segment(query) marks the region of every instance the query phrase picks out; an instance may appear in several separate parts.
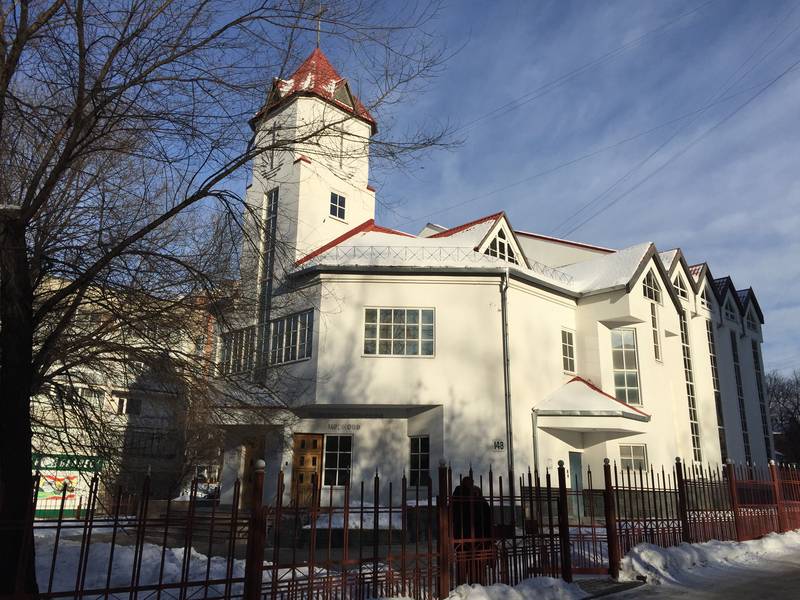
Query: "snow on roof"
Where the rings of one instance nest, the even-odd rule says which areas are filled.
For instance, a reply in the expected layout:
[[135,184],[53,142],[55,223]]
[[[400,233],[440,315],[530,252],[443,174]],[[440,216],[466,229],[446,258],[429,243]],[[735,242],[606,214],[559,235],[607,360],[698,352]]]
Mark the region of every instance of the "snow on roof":
[[614,249],[586,243],[569,240],[521,230],[515,230],[514,233],[522,236],[535,238],[546,241],[583,248],[610,253],[616,252]]
[[559,269],[572,277],[572,290],[581,293],[587,293],[627,285],[635,274],[645,256],[652,246],[650,241],[623,249],[608,255],[594,257],[584,261],[561,267]]
[[650,415],[611,396],[581,377],[576,376],[558,389],[544,398],[542,402],[535,407],[534,411],[543,416],[618,416],[646,422],[650,420]]
[[[357,97],[344,89],[337,97],[337,91],[348,83],[346,79],[341,76],[331,64],[321,49],[316,48],[298,68],[289,79],[276,79],[266,104],[257,114],[254,119],[275,109],[292,96],[298,94],[311,94],[324,100],[347,112],[351,113],[367,122],[371,125],[374,134],[378,128],[375,120]],[[352,98],[353,106],[342,100],[344,98]]]
[[659,256],[666,270],[669,271],[678,254],[678,249],[672,249],[664,252],[659,252]]

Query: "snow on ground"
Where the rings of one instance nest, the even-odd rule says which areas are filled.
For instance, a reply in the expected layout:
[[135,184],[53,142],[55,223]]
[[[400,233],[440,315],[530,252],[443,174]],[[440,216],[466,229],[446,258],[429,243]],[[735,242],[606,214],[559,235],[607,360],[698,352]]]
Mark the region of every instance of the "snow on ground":
[[641,544],[632,549],[622,561],[620,579],[631,580],[644,577],[648,583],[689,587],[693,586],[697,575],[702,575],[704,579],[718,578],[722,581],[733,572],[756,567],[770,559],[776,559],[783,556],[800,554],[800,530],[782,534],[772,533],[760,539],[744,542],[716,541],[694,544],[682,544],[676,547],[664,548],[650,544]]
[[497,584],[489,586],[471,585],[461,585],[451,592],[448,600],[579,600],[588,596],[577,584],[570,584],[558,579],[547,577],[539,577],[525,580],[514,587],[502,584]]

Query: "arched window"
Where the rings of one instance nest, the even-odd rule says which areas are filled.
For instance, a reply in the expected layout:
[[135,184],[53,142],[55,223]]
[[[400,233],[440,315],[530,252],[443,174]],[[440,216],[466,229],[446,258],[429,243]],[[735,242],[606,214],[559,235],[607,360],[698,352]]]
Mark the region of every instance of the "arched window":
[[755,318],[752,310],[749,310],[746,317],[746,325],[749,330],[753,331],[757,331],[758,327],[757,322]]
[[661,289],[655,276],[653,271],[649,271],[646,276],[643,282],[643,292],[644,296],[656,302],[661,303]]
[[704,286],[701,292],[700,297],[700,304],[702,308],[709,309],[711,308],[711,303],[708,288]]
[[736,321],[736,311],[732,303],[730,298],[728,298],[724,306],[724,310],[725,318],[732,321]]
[[503,229],[500,229],[495,237],[491,242],[484,254],[515,264],[519,264],[514,251]]

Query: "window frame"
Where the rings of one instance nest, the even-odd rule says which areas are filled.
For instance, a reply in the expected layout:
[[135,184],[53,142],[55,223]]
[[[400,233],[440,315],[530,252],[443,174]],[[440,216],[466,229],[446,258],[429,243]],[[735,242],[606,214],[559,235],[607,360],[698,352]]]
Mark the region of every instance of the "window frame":
[[329,216],[342,222],[346,222],[346,196],[334,191],[330,191],[329,212]]
[[[354,436],[351,434],[325,434],[323,442],[322,487],[343,488],[351,484],[352,472],[353,465],[352,461],[354,452]],[[350,439],[350,447],[346,452],[349,456],[349,464],[347,468],[343,469],[339,467],[339,456],[345,453],[339,447],[343,438]],[[328,465],[328,454],[335,454],[337,461],[337,466],[330,468]],[[329,451],[328,446],[329,440],[337,438],[337,447],[335,451]],[[336,482],[328,484],[327,471],[335,471]],[[340,484],[339,475],[341,471],[347,471],[347,481]]]
[[736,321],[737,314],[733,305],[730,297],[728,297],[725,302],[723,306],[723,311],[725,319],[731,321]]
[[745,320],[747,329],[753,332],[758,332],[758,324],[756,319],[753,313],[752,309],[748,309]]
[[511,243],[511,236],[506,234],[505,228],[500,227],[495,234],[484,252],[485,255],[502,260],[511,264],[519,265],[520,263],[516,252]]
[[663,363],[663,354],[660,333],[660,319],[658,313],[658,307],[656,303],[650,303],[651,313],[651,326],[653,341],[654,358],[658,363]]
[[642,292],[645,298],[662,305],[662,290],[653,270],[649,269],[642,282]]
[[[638,346],[637,333],[635,328],[619,328],[611,330],[612,367],[614,382],[615,398],[620,401],[632,406],[643,406],[641,377],[638,356]],[[631,349],[626,347],[624,337],[625,332],[631,332],[633,336],[633,348],[635,363],[635,368],[628,368],[626,364],[625,353]],[[622,343],[620,350],[622,353],[623,364],[622,368],[617,368],[614,363],[614,354],[615,352],[614,337],[616,333],[622,336]],[[630,387],[627,385],[628,375],[636,373],[636,388]],[[629,391],[634,389],[637,391],[638,399],[636,402],[631,402]],[[617,385],[617,375],[621,373],[624,377],[625,385],[621,387]],[[619,398],[619,389],[625,390],[624,398]]]
[[[627,443],[627,444],[618,444],[618,450],[620,458],[620,468],[624,474],[628,469],[624,466],[623,461],[627,460],[631,461],[630,471],[635,473],[640,471],[635,466],[635,461],[642,461],[643,467],[640,472],[644,473],[648,471],[647,448],[647,443]],[[643,451],[643,457],[637,458],[633,456],[633,448],[641,448]],[[627,448],[631,450],[631,454],[630,457],[623,457],[623,448]]]
[[[313,345],[315,320],[314,316],[315,308],[311,308],[292,313],[270,321],[269,340],[267,356],[267,365],[272,366],[291,364],[308,360],[313,357]],[[278,330],[277,336],[283,340],[279,347],[273,346],[276,338],[276,329]],[[296,351],[294,358],[285,358],[287,351],[291,354],[292,350]],[[290,326],[293,319],[297,319],[297,328],[293,330]],[[300,349],[305,347],[305,354],[301,355]],[[283,358],[278,360],[278,353],[283,353]],[[305,316],[305,326],[301,321]]]
[[[575,332],[570,329],[562,327],[561,330],[561,346],[562,368],[564,373],[572,375],[577,374],[576,365],[575,338]],[[572,368],[570,370],[568,367],[570,360]],[[569,337],[568,341],[564,339],[566,335]],[[571,355],[566,351],[571,350]]]
[[673,281],[673,286],[675,290],[678,297],[684,300],[688,301],[689,297],[688,292],[688,288],[680,274],[678,274]]
[[[361,349],[362,357],[375,358],[416,358],[431,359],[436,357],[436,338],[437,334],[436,311],[435,307],[365,306],[363,310],[362,333],[362,342]],[[405,337],[401,340],[395,337],[395,327],[407,327],[409,323],[407,319],[409,311],[418,311],[417,320],[418,338]],[[418,350],[416,354],[401,353],[395,353],[395,344],[402,341],[404,345],[408,341],[416,341],[418,345]],[[387,323],[381,320],[382,311],[392,311],[392,323]],[[402,324],[394,322],[395,311],[405,311],[404,320]],[[381,353],[381,341],[389,341],[391,353]],[[423,312],[432,312],[432,323],[423,323]],[[423,327],[432,326],[431,338],[423,338]],[[423,354],[423,342],[431,342],[431,354]],[[382,327],[389,327],[392,335],[388,338],[381,336]],[[367,335],[367,326],[375,326],[374,337]],[[368,341],[374,342],[374,352],[368,352],[366,346]],[[368,321],[368,311],[375,311],[375,321]]]
[[709,289],[707,285],[704,285],[699,295],[698,295],[700,307],[706,310],[712,310],[712,305],[711,300],[709,296]]
[[[422,434],[409,435],[409,472],[408,487],[417,488],[429,488],[432,484],[430,462],[430,435],[426,433]],[[424,469],[420,466],[414,468],[414,456],[420,457],[427,456],[428,468]],[[422,439],[427,441],[427,450],[423,451],[421,448]],[[416,452],[414,450],[414,440],[420,441],[420,446]],[[418,476],[424,473],[427,477],[423,483]],[[415,484],[414,472],[418,477]]]

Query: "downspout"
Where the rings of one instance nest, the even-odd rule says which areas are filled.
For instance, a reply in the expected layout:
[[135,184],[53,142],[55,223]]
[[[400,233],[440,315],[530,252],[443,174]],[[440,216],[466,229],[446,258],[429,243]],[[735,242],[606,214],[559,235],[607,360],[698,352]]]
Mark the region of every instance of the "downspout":
[[534,475],[538,476],[539,470],[539,462],[538,431],[538,410],[533,408],[532,413],[532,436],[533,446],[534,468]]
[[506,447],[510,489],[513,496],[514,472],[513,438],[512,431],[512,414],[510,380],[510,366],[508,332],[508,318],[507,295],[509,275],[509,270],[507,266],[502,274],[500,291],[501,297],[502,334],[503,356],[504,397],[505,405],[506,433]]

